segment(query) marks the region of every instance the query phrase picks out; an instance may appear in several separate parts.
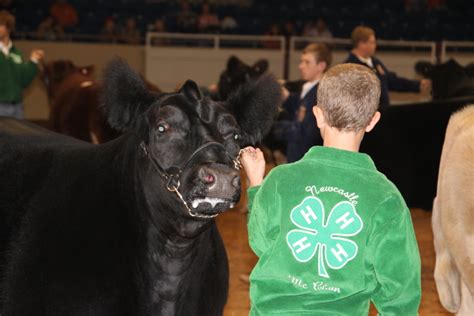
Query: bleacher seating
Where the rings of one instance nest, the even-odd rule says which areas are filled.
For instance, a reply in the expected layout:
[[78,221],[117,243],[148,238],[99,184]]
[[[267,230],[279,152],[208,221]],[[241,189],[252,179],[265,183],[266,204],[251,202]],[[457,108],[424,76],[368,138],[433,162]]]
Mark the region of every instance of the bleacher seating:
[[[298,0],[289,2],[284,0],[255,0],[253,6],[247,7],[224,5],[214,9],[220,19],[227,15],[233,16],[239,24],[239,28],[230,32],[241,34],[263,34],[273,22],[282,24],[288,20],[293,21],[300,33],[306,22],[317,17],[323,17],[334,36],[340,38],[348,38],[352,29],[357,25],[364,24],[376,29],[378,38],[388,39],[421,40],[473,40],[474,28],[474,7],[465,5],[462,1],[448,1],[448,7],[441,10],[406,12],[403,0],[387,0],[383,1],[363,0],[356,1],[340,0]],[[114,16],[120,26],[127,17],[134,16],[137,20],[137,25],[143,35],[153,20],[160,17],[165,20],[168,31],[179,32],[173,17],[179,10],[178,1],[122,0],[94,0],[88,1],[68,0],[77,8],[80,20],[73,32],[77,34],[97,34],[102,26],[105,18],[109,16]],[[49,14],[49,7],[52,1],[32,0],[16,0],[12,11],[17,16],[18,32],[34,32],[41,21]],[[193,4],[191,9],[198,14],[201,6]]]

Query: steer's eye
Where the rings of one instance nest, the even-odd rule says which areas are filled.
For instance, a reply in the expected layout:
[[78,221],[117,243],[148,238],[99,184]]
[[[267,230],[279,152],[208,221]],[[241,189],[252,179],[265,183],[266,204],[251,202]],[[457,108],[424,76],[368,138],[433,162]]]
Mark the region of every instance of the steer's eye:
[[157,129],[156,127],[158,133],[161,134],[165,133],[169,128],[169,126],[168,125],[164,123],[161,123],[157,125]]
[[240,134],[236,133],[234,133],[233,138],[233,139],[237,141],[238,140],[241,138]]

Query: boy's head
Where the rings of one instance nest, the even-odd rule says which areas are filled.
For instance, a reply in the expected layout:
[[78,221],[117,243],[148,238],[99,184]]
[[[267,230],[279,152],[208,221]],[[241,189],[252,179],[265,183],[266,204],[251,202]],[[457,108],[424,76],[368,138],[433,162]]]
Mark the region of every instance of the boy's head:
[[374,55],[376,50],[376,41],[375,32],[372,28],[364,26],[358,26],[351,32],[351,37],[353,44],[353,48],[360,54],[364,56],[361,56],[367,58]]
[[373,71],[366,67],[360,65],[347,63],[338,65],[333,67],[326,72],[319,83],[317,94],[317,106],[321,111],[326,125],[347,132],[356,132],[366,129],[372,122],[374,116],[379,115],[377,111],[379,103],[380,93],[381,89],[379,80]]
[[1,10],[0,13],[0,39],[2,39],[6,36],[9,36],[10,33],[14,31],[15,27],[15,17],[7,11],[5,10]]
[[332,57],[331,52],[327,45],[323,43],[314,44],[307,45],[302,53],[300,58],[299,69],[301,74],[301,78],[306,81],[314,81],[319,79],[329,66],[331,63]]

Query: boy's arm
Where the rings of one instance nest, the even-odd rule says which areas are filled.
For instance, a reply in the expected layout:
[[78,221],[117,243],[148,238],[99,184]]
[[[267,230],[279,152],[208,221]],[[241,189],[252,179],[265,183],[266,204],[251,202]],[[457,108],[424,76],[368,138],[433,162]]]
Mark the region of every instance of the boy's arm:
[[380,214],[396,214],[387,220],[379,220],[375,219],[373,228],[374,236],[369,242],[369,248],[373,255],[374,269],[378,284],[378,288],[375,293],[372,299],[380,315],[418,315],[418,311],[421,298],[421,266],[418,248],[409,211],[401,197],[393,197],[385,201],[382,206],[383,210],[379,209],[376,213],[383,212]]
[[[269,247],[269,242],[273,235],[274,229],[279,227],[273,220],[273,230],[270,223],[276,214],[276,210],[273,206],[276,195],[276,184],[270,175],[263,181],[265,170],[265,161],[263,153],[260,149],[249,146],[241,150],[240,157],[240,161],[249,181],[248,198],[248,208],[249,212],[248,221],[248,228],[249,244],[256,255],[260,257],[263,252]],[[270,210],[272,214],[268,214]]]
[[278,199],[276,195],[276,183],[272,181],[271,177],[267,177],[261,186],[255,186],[251,187],[247,190],[248,194],[248,208],[249,212],[248,217],[248,237],[250,246],[255,254],[260,257],[272,244],[279,232],[277,203]]

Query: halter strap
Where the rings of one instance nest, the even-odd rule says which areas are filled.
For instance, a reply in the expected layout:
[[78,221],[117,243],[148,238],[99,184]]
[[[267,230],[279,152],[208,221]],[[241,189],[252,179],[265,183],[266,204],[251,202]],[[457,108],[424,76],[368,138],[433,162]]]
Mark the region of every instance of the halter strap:
[[140,145],[144,153],[149,159],[154,167],[154,168],[162,178],[166,180],[166,186],[167,190],[171,192],[175,192],[176,194],[185,206],[188,212],[191,217],[201,218],[205,218],[207,219],[216,217],[218,214],[209,215],[199,214],[194,213],[179,191],[180,183],[180,177],[183,171],[184,170],[189,167],[189,165],[196,156],[203,150],[207,148],[212,146],[216,146],[222,148],[227,155],[234,163],[234,168],[238,170],[241,166],[240,161],[240,151],[238,156],[234,159],[228,153],[223,145],[217,142],[208,142],[202,145],[195,150],[190,156],[184,165],[182,169],[174,166],[168,168],[171,172],[165,171],[151,155],[146,144],[142,141]]

